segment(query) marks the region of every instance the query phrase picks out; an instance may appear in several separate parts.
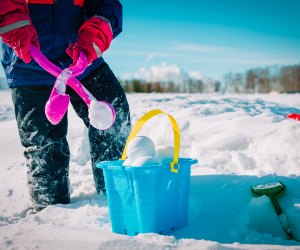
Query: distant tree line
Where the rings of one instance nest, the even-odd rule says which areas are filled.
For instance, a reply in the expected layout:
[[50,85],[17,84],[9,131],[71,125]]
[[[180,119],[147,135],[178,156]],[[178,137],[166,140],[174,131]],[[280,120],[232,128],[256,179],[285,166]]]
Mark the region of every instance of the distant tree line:
[[203,93],[220,92],[243,93],[269,93],[273,91],[284,93],[300,92],[300,64],[295,65],[281,66],[270,66],[262,68],[256,68],[250,69],[243,73],[229,73],[224,76],[222,82],[210,79],[205,81],[193,79],[194,78],[187,79],[180,83],[176,83],[172,81],[166,82],[150,82],[138,79],[124,80],[120,79],[121,84],[127,93],[149,93],[153,92],[160,93]]
[[269,93],[272,91],[283,93],[284,92],[291,93],[300,91],[300,64],[296,65],[284,66],[271,66],[263,68],[257,68],[248,70],[244,73],[229,73],[224,76],[224,92],[247,93]]
[[[215,91],[219,93],[221,84],[219,81],[214,81],[204,84],[204,82],[200,80],[190,79],[186,80],[181,83],[176,83],[172,81],[164,82],[148,82],[144,80],[133,79],[131,80],[120,80],[123,87],[127,93],[153,93],[151,92],[160,93],[196,93],[211,92]],[[213,91],[210,89],[213,88]]]

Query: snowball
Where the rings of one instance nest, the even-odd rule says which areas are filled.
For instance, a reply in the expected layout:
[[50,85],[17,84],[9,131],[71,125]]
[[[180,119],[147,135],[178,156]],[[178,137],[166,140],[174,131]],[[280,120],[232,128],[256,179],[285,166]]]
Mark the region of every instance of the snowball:
[[135,160],[142,156],[150,156],[154,157],[155,155],[155,145],[153,141],[149,138],[145,136],[137,136],[130,141],[127,148],[127,154],[129,159]]
[[164,164],[169,163],[173,160],[174,150],[174,148],[170,146],[161,145],[156,148],[156,152],[155,157],[160,164]]
[[128,158],[123,162],[122,166],[132,166],[133,162],[134,161],[130,158]]
[[105,130],[112,126],[112,125],[114,121],[113,117],[113,113],[109,105],[106,104],[106,103],[94,100],[90,102],[89,113],[90,124],[94,127],[101,130]]
[[70,76],[70,74],[68,70],[66,69],[61,72],[57,78],[55,85],[56,86],[56,90],[58,94],[64,94],[66,91],[66,83],[68,79]]
[[129,166],[137,167],[148,166],[159,165],[158,161],[152,156],[143,156],[138,158]]

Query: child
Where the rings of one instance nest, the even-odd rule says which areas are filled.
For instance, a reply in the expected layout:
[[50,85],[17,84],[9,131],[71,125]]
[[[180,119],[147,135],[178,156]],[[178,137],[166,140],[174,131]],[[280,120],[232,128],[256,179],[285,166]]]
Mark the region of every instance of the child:
[[130,117],[128,103],[123,89],[111,70],[102,57],[102,53],[109,48],[111,42],[122,30],[122,4],[117,0],[0,0],[0,33],[3,43],[3,58],[2,63],[12,95],[21,143],[25,148],[24,154],[28,169],[27,176],[33,211],[39,211],[48,205],[60,203],[65,204],[70,203],[69,184],[69,164],[70,156],[69,147],[66,139],[68,122],[66,114],[59,124],[53,126],[47,119],[44,112],[45,105],[50,95],[55,79],[32,60],[29,49],[31,43],[40,48],[47,58],[61,68],[66,68],[77,61],[80,50],[87,55],[89,65],[83,74],[78,78],[97,100],[102,100],[111,104],[116,112],[116,119],[114,125],[107,130],[102,131],[96,129],[90,125],[88,115],[88,108],[79,96],[71,89],[67,87],[67,93],[71,98],[71,102],[77,114],[83,121],[88,128],[93,172],[97,192],[105,191],[105,187],[102,170],[95,168],[96,161],[114,160],[120,157],[130,130]]

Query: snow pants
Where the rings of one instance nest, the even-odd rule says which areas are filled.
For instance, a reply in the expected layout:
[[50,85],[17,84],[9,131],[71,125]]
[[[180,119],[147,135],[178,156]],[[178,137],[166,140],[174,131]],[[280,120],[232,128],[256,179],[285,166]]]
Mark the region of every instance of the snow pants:
[[[68,143],[66,138],[68,123],[67,114],[58,125],[52,125],[46,118],[44,109],[53,86],[26,86],[11,89],[21,143],[25,148],[24,154],[28,170],[27,175],[28,185],[32,202],[33,209],[38,211],[44,208],[48,205],[57,203],[66,204],[70,202],[69,179],[69,169],[70,153]],[[116,112],[116,119],[114,125],[107,130],[103,131],[96,129],[90,125],[88,115],[88,109],[86,105],[78,95],[71,88],[67,87],[67,92],[70,96],[70,100],[73,107],[77,114],[83,121],[88,130],[93,173],[97,192],[105,190],[105,187],[102,170],[95,167],[95,164],[99,161],[118,159],[121,155],[130,131],[130,117],[129,108],[125,93],[120,84],[107,64],[103,63],[85,79],[80,82],[94,95],[97,100],[103,100],[113,105]]]

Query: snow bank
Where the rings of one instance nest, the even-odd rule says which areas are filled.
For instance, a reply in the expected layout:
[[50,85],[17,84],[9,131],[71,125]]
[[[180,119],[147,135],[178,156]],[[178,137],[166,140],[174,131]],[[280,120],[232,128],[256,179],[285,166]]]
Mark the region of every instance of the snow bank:
[[[26,169],[15,123],[9,93],[1,91],[0,97],[0,119],[1,143],[0,184],[0,249],[159,249],[299,249],[299,243],[285,239],[274,211],[267,197],[252,197],[249,186],[281,180],[287,187],[286,193],[278,200],[286,213],[291,227],[296,237],[300,238],[300,122],[283,118],[290,112],[300,113],[300,95],[258,95],[252,96],[218,95],[132,94],[128,95],[133,123],[143,114],[151,109],[158,108],[165,110],[175,117],[181,129],[181,157],[197,158],[200,163],[192,168],[189,214],[189,225],[167,236],[155,234],[143,234],[133,237],[111,233],[111,226],[106,198],[101,195],[95,195],[95,191],[90,163],[87,131],[71,109],[69,113],[69,129],[68,138],[72,155],[70,167],[71,204],[50,206],[36,215],[28,214],[29,200],[26,184]],[[139,134],[149,136],[156,144],[173,146],[172,130],[167,118],[157,117],[149,121]]]

